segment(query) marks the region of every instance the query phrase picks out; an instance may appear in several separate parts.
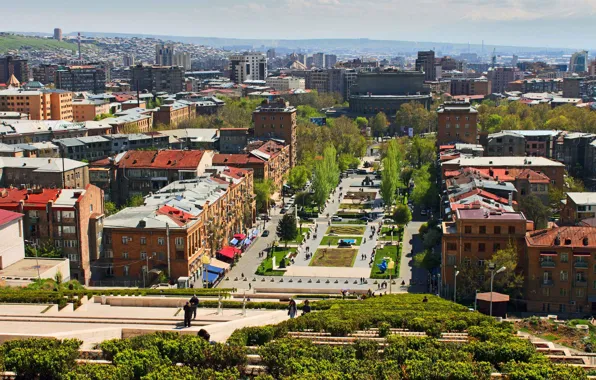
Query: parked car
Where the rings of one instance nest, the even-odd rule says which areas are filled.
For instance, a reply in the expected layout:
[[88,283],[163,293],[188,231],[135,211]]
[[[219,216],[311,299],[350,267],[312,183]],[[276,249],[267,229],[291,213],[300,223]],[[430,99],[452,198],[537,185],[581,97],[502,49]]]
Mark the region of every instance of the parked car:
[[343,221],[343,218],[338,216],[334,216],[330,219],[335,222],[339,222]]
[[395,224],[395,221],[392,219],[383,219],[383,223],[386,224]]
[[420,213],[422,216],[426,216],[427,215],[427,211],[426,209],[422,209],[420,212]]
[[366,217],[363,217],[359,218],[360,220],[368,222],[372,222],[373,220],[372,218],[368,217],[364,216]]
[[352,243],[347,241],[341,240],[340,240],[338,244],[338,247],[341,248],[348,248],[352,247]]
[[264,237],[268,237],[270,233],[269,230],[264,230],[261,236]]

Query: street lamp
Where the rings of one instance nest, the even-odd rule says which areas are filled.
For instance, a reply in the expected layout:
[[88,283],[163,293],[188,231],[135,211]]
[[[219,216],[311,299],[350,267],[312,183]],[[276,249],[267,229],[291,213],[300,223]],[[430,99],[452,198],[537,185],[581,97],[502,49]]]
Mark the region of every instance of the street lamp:
[[205,254],[201,257],[202,268],[202,272],[201,274],[203,277],[203,287],[206,288],[208,287],[208,281],[206,273],[206,266],[210,264],[211,260],[211,258]]
[[[456,285],[457,277],[460,272],[456,270],[454,274],[454,302],[456,302]],[[455,265],[454,269],[458,268]]]
[[491,272],[490,293],[490,299],[489,314],[492,318],[492,314],[493,294],[493,284],[495,275],[500,273],[506,270],[506,267],[502,267],[495,272],[496,265],[493,263],[489,263],[489,269]]

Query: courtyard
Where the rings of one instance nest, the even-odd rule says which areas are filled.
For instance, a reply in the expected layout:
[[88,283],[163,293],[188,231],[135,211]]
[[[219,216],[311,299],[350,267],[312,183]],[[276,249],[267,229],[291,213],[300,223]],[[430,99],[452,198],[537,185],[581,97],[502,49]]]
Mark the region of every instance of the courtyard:
[[310,266],[331,267],[352,267],[356,258],[357,250],[353,249],[345,248],[322,248],[317,250],[313,258],[310,263]]

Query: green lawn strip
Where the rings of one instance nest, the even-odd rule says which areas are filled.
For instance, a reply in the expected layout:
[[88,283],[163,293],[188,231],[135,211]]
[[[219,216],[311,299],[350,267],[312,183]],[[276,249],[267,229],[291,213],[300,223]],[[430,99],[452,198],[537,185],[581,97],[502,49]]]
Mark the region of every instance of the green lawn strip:
[[[382,227],[381,231],[381,235],[379,236],[378,240],[383,241],[392,241],[391,232],[391,227]],[[397,226],[393,235],[393,241],[401,241],[403,234],[404,230],[402,226]]]
[[362,237],[350,236],[352,237],[338,236],[324,236],[320,244],[320,246],[328,246],[326,245],[336,246],[338,245],[340,240],[348,240],[352,239],[357,241],[354,245],[359,246],[361,245]]
[[316,251],[314,256],[309,265],[309,266],[330,267],[352,267],[358,250],[346,248],[321,248]]
[[391,277],[395,278],[399,276],[401,256],[401,246],[390,245],[392,246],[385,246],[377,250],[375,256],[375,260],[371,269],[370,278],[377,279],[389,279],[389,272],[381,273],[377,265],[382,263],[384,257],[390,257],[395,263],[395,268]]
[[363,225],[367,223],[366,221],[358,219],[349,219],[345,218],[340,222],[332,222],[332,225],[339,225],[343,224],[347,225],[354,224],[359,225]]
[[[272,276],[281,276],[286,272],[277,270],[273,270],[272,265],[272,258],[270,257],[263,260],[260,266],[256,270],[255,274],[259,275]],[[276,265],[279,265],[280,262],[288,253],[296,251],[296,248],[287,247],[287,249],[283,247],[276,247],[273,255],[276,259]]]
[[339,207],[339,209],[351,209],[355,210],[366,209],[372,209],[373,205],[371,204],[355,204],[341,203]]
[[363,235],[365,231],[365,227],[363,226],[343,226],[333,225],[327,228],[326,235],[333,233],[339,235],[345,235],[349,236],[358,235]]
[[293,240],[288,242],[290,244],[301,244],[303,241],[307,232],[308,232],[309,228],[307,227],[302,227],[302,229],[301,230],[299,226],[298,228],[298,234],[297,238]]

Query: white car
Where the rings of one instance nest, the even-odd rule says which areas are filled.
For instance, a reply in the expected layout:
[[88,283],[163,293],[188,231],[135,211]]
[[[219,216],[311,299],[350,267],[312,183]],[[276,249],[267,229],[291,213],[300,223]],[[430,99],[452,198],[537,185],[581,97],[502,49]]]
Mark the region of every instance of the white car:
[[335,222],[339,222],[343,221],[343,218],[341,217],[335,216],[330,219]]

